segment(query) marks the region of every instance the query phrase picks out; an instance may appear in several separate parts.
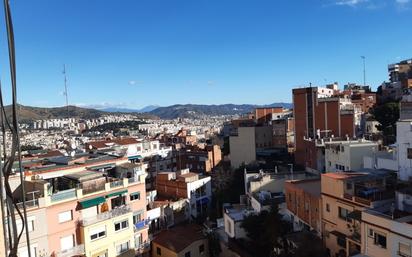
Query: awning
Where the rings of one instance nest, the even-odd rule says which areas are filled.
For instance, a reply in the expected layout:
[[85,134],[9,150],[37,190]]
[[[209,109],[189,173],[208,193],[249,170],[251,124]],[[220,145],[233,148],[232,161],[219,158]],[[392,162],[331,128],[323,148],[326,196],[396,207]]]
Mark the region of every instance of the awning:
[[348,216],[346,217],[351,219],[360,221],[361,219],[361,211],[357,210],[351,212],[347,215]]
[[82,201],[79,202],[81,206],[83,209],[98,205],[105,202],[106,201],[104,197],[98,197],[94,198]]
[[142,159],[144,158],[140,155],[136,155],[134,156],[128,156],[128,160],[131,160]]
[[129,191],[127,190],[128,189],[116,192],[111,193],[106,195],[106,198],[117,196],[125,194]]
[[107,169],[111,169],[117,166],[116,165],[115,163],[109,163],[107,164],[100,165],[94,166],[89,166],[88,169],[91,170],[96,170]]

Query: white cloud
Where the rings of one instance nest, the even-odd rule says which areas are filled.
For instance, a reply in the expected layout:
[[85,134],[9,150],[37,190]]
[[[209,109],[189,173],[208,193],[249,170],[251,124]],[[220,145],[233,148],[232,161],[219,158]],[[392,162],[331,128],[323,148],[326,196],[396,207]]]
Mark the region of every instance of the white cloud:
[[398,4],[406,4],[410,2],[410,0],[396,0],[394,1]]
[[143,84],[143,82],[141,81],[131,80],[127,83],[132,86],[139,85]]
[[368,2],[370,0],[340,0],[335,2],[336,5],[345,6],[349,6],[354,7],[359,5],[360,4]]

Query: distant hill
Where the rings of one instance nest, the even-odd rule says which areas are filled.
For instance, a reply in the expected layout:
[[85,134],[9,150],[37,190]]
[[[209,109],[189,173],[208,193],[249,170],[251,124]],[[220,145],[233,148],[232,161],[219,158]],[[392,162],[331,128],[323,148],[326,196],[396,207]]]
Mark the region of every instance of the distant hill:
[[107,112],[114,112],[131,113],[146,113],[151,111],[155,109],[161,107],[157,105],[148,105],[150,106],[146,106],[141,109],[119,108],[121,107],[111,107],[100,109],[99,110]]
[[192,104],[178,105],[174,105],[166,107],[160,107],[153,110],[148,113],[159,117],[163,119],[188,118],[194,118],[204,116],[232,115],[239,115],[247,113],[253,111],[257,107],[270,107],[281,106],[285,108],[292,108],[292,104],[288,103],[275,103],[267,105],[257,105],[245,104],[239,105],[233,104],[211,105],[196,105]]
[[[66,107],[54,107],[48,108],[19,105],[18,108],[19,114],[19,118],[20,122],[25,123],[29,123],[35,120],[44,119],[64,118],[68,117],[74,117],[82,119],[87,119],[98,118],[111,112],[103,111],[89,108],[85,108],[74,106],[69,106],[68,111]],[[11,118],[11,105],[5,107],[7,117]],[[143,118],[154,117],[152,115],[133,113]],[[119,111],[115,113],[120,114]],[[127,112],[121,112],[121,113],[129,113]]]

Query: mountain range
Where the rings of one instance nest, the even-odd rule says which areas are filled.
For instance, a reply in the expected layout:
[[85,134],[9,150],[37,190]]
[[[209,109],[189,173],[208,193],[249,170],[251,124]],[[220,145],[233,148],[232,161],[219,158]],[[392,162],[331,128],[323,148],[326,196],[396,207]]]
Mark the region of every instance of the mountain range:
[[[147,106],[141,109],[115,108],[96,109],[73,106],[65,107],[37,107],[18,105],[19,115],[20,122],[29,123],[35,120],[44,119],[50,119],[72,117],[76,117],[82,119],[87,119],[98,118],[108,113],[115,114],[133,114],[140,118],[156,118],[158,117],[164,119],[187,118],[198,118],[204,116],[235,115],[241,115],[253,111],[254,108],[259,107],[270,107],[281,106],[285,108],[292,108],[292,104],[288,103],[272,103],[274,104],[264,105],[242,104],[241,105],[233,104],[212,105],[180,104],[165,107],[161,107],[154,105]],[[6,114],[9,119],[11,118],[11,106],[6,106],[5,108]]]
[[203,116],[233,115],[239,115],[251,112],[258,107],[283,107],[288,109],[292,108],[292,104],[288,103],[272,103],[274,104],[264,105],[242,104],[241,105],[233,104],[211,105],[198,105],[192,104],[178,105],[174,105],[166,107],[160,107],[153,110],[149,112],[151,114],[163,119],[186,118],[195,118]]

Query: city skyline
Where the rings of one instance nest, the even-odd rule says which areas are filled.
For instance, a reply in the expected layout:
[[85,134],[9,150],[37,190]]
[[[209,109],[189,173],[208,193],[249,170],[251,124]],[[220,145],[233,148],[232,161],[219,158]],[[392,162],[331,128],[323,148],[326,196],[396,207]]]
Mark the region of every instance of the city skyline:
[[[348,82],[363,83],[363,68],[361,56],[366,56],[366,81],[374,89],[387,78],[386,71],[388,64],[409,58],[403,51],[412,37],[404,29],[412,22],[408,20],[411,4],[405,0],[371,1],[363,0],[317,1],[279,3],[260,0],[258,4],[245,1],[201,1],[194,3],[190,1],[124,1],[120,4],[112,5],[107,1],[44,1],[35,4],[30,2],[12,2],[16,41],[19,101],[23,105],[47,107],[64,105],[63,63],[67,66],[69,101],[70,105],[139,108],[153,104],[164,106],[175,104],[269,104],[275,102],[291,102],[290,89],[298,86],[321,85],[338,81],[341,87]],[[3,85],[8,85],[7,69],[3,69],[1,75]],[[6,57],[5,41],[0,43],[0,53]],[[8,67],[4,57],[0,65]],[[199,94],[182,94],[193,90]],[[0,32],[5,35],[2,27]]]

